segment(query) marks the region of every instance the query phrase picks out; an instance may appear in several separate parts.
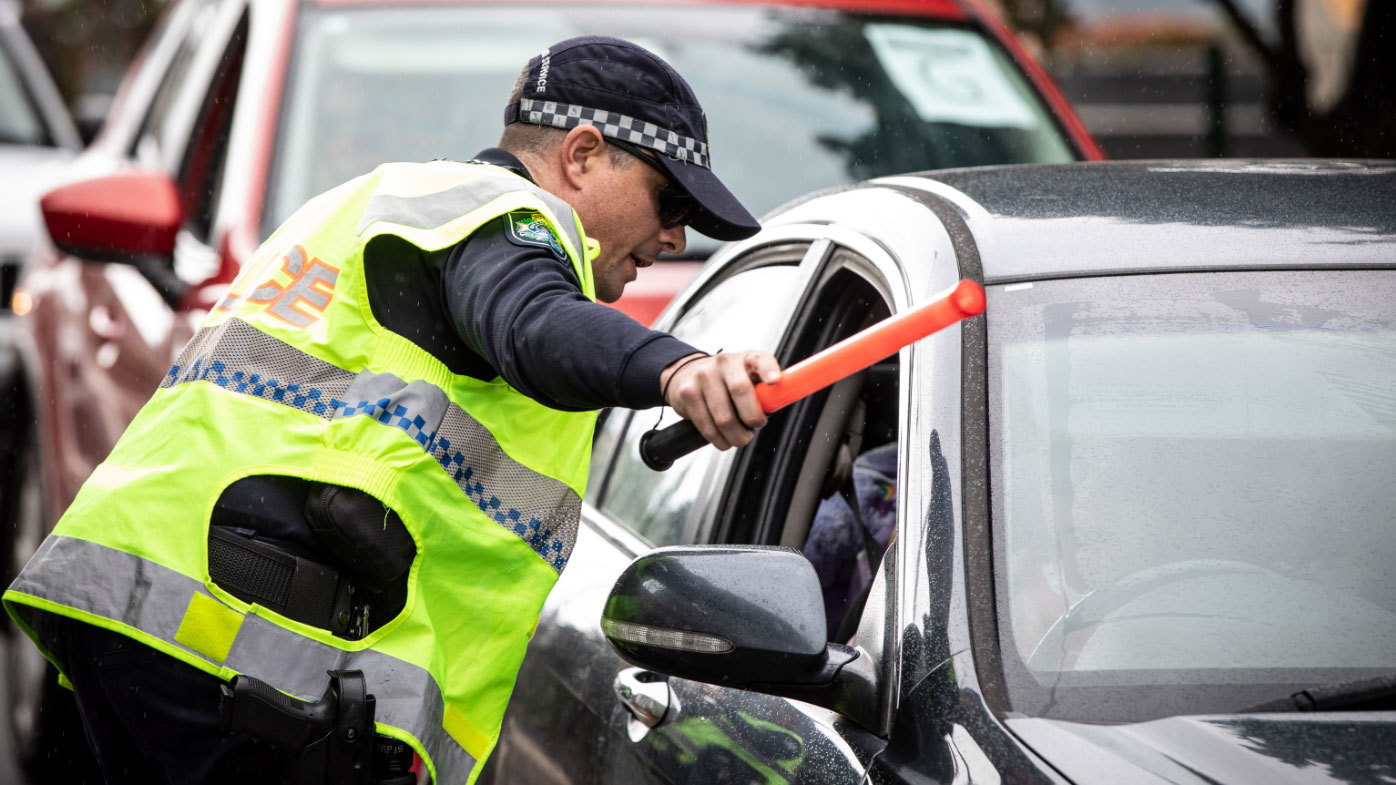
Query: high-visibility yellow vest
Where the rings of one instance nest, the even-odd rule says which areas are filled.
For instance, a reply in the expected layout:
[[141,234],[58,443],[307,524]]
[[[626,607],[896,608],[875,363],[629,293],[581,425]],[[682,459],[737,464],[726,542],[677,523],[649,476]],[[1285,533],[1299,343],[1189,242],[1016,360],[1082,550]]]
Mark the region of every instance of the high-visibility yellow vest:
[[[331,669],[361,669],[376,700],[378,730],[413,745],[439,783],[473,782],[497,739],[505,708],[542,604],[573,549],[596,414],[555,411],[527,398],[498,377],[490,382],[451,373],[438,359],[376,322],[368,301],[364,265],[389,264],[406,241],[425,253],[448,248],[505,213],[537,236],[548,230],[564,250],[587,296],[595,299],[590,264],[596,250],[569,205],[501,167],[435,162],[387,165],[309,201],[262,246],[168,372],[166,378],[3,598],[7,610],[61,671],[65,665],[50,649],[54,613],[117,631],[223,679],[246,673],[304,701],[320,697]],[[396,510],[417,544],[402,614],[361,640],[348,641],[233,597],[209,579],[206,538],[214,503],[231,482],[252,475],[285,475],[359,488]]]

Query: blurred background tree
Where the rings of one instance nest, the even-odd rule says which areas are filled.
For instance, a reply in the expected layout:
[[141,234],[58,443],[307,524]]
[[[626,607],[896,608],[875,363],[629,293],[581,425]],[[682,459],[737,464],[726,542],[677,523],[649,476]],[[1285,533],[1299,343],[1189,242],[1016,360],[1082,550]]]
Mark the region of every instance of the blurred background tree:
[[1301,155],[1396,158],[1396,22],[1396,1],[1378,0],[996,0],[1006,18],[1037,47],[1049,69],[1111,157],[1238,156]]
[[1240,35],[1264,63],[1267,73],[1267,104],[1273,118],[1315,155],[1335,156],[1396,157],[1396,19],[1396,3],[1389,0],[1275,0],[1275,32],[1268,36],[1254,17],[1234,0],[1215,0]]

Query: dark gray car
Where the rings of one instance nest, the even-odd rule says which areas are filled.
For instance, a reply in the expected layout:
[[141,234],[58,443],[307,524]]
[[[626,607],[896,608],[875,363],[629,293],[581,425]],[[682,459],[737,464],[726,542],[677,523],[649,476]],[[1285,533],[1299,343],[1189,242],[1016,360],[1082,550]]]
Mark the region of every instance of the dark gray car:
[[546,607],[484,783],[1392,782],[1396,777],[1396,482],[1396,165],[1374,163],[1212,161],[996,167],[887,178],[818,195],[768,215],[760,235],[721,251],[659,323],[701,348],[770,348],[786,365],[969,278],[985,284],[988,310],[774,416],[749,447],[722,454],[707,447],[656,474],[636,454],[639,437],[672,414],[613,411],[599,429],[583,527],[571,562]]

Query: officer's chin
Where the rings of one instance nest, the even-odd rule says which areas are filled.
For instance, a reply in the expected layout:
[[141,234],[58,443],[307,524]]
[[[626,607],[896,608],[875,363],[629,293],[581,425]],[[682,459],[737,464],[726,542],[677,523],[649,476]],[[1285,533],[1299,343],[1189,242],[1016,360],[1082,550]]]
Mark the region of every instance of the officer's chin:
[[625,285],[624,283],[618,285],[612,291],[612,287],[599,285],[599,281],[596,290],[596,297],[598,301],[609,304],[617,302],[622,296]]

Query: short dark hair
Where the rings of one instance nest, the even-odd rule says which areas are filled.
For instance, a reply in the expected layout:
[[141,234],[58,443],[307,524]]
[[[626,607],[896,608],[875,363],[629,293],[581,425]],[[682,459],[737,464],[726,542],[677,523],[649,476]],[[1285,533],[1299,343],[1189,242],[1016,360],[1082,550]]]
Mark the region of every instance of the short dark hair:
[[[515,154],[523,152],[541,156],[551,151],[566,135],[568,129],[532,124],[518,121],[505,126],[498,145],[505,150]],[[509,95],[507,106],[517,104],[522,98],[524,86],[528,78],[530,69],[527,63],[517,77]],[[609,145],[609,158],[612,165],[621,168],[626,168],[634,162],[631,156],[617,146]]]

